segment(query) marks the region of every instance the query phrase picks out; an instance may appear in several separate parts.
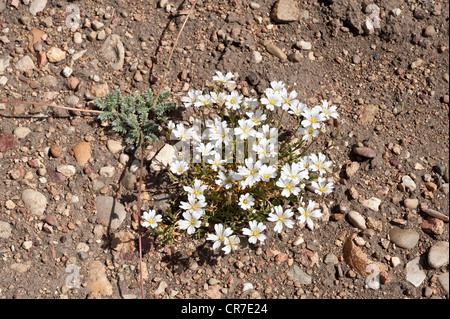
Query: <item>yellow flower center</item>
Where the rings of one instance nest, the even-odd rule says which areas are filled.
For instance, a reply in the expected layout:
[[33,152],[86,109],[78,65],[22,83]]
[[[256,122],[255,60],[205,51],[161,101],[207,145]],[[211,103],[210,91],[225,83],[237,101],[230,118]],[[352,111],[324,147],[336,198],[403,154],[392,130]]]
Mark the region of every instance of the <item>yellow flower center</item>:
[[323,193],[325,192],[325,188],[323,187],[319,187],[318,191],[319,190],[322,194]]
[[255,230],[255,232],[254,230],[252,234],[255,238],[256,237],[259,235],[259,232]]
[[270,177],[268,176],[270,175],[267,174],[263,175],[264,180],[265,179],[268,179]]
[[179,173],[182,173],[183,172],[183,168],[181,167],[179,167],[178,170]]
[[321,169],[322,165],[321,167],[321,164],[317,164],[316,167],[319,169]]
[[191,225],[195,225],[196,221],[195,219],[192,219],[190,222]]
[[247,205],[248,203],[248,199],[244,199],[243,202],[243,204]]

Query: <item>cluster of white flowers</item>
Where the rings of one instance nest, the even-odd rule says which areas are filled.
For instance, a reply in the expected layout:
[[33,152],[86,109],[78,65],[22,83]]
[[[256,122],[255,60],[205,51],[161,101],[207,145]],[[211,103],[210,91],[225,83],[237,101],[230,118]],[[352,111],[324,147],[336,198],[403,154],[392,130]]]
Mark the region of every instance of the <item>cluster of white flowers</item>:
[[[205,123],[207,141],[198,142],[195,150],[201,157],[202,167],[208,169],[209,179],[195,179],[192,185],[184,187],[188,201],[181,201],[179,208],[183,211],[183,219],[178,221],[178,227],[192,235],[203,225],[208,222],[209,205],[206,198],[222,189],[227,194],[234,194],[236,208],[251,214],[258,208],[261,200],[254,191],[264,189],[266,184],[270,184],[273,189],[278,189],[281,196],[299,201],[297,217],[291,208],[285,209],[281,206],[275,206],[266,217],[267,221],[275,223],[274,231],[280,233],[284,227],[293,228],[295,217],[301,225],[306,223],[310,229],[314,229],[313,218],[319,218],[323,215],[312,200],[305,204],[300,194],[307,184],[314,188],[316,194],[321,196],[330,194],[333,190],[333,182],[326,177],[332,165],[332,161],[327,161],[325,155],[321,153],[304,156],[296,162],[280,164],[272,160],[278,157],[278,127],[271,126],[272,119],[271,112],[279,108],[298,119],[298,136],[300,141],[309,142],[322,131],[327,120],[338,116],[336,106],[329,106],[326,100],[311,109],[297,99],[298,95],[297,91],[288,91],[283,82],[272,81],[261,99],[247,98],[234,91],[228,94],[224,91],[204,93],[198,90],[192,90],[182,100],[186,108],[191,107],[198,108],[218,106],[223,110],[228,109],[233,115],[231,123],[219,117]],[[241,239],[228,228],[223,224],[215,224],[215,234],[209,234],[207,239],[213,241],[213,249],[221,249],[227,254],[238,248]],[[254,155],[244,159],[241,164],[224,160],[221,147],[238,142],[251,144]],[[264,242],[266,237],[263,233],[266,227],[262,222],[251,220],[248,228],[242,229],[242,234],[248,236],[250,243]],[[182,124],[169,123],[169,129],[173,137],[179,141],[199,140],[193,128],[187,128]],[[175,160],[170,165],[170,171],[177,176],[186,176],[193,165],[181,160]],[[217,71],[213,79],[223,87],[234,82],[234,75],[230,73],[225,75]],[[145,218],[146,227],[154,227],[156,218],[154,214]],[[237,114],[241,114],[243,118],[236,118]]]

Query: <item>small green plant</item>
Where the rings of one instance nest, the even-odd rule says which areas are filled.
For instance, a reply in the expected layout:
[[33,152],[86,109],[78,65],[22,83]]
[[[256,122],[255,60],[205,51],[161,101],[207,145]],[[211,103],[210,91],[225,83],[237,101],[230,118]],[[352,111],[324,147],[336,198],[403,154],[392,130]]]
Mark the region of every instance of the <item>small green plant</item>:
[[167,120],[166,112],[174,108],[176,104],[167,100],[170,94],[167,92],[161,92],[156,102],[152,91],[148,88],[142,96],[136,93],[124,97],[119,89],[113,93],[109,93],[104,100],[98,98],[96,101],[97,106],[103,111],[98,117],[102,123],[110,123],[114,132],[122,133],[125,137],[125,142],[129,144],[133,144],[140,148],[141,144],[141,132],[142,132],[144,144],[150,141],[156,141],[160,125]]

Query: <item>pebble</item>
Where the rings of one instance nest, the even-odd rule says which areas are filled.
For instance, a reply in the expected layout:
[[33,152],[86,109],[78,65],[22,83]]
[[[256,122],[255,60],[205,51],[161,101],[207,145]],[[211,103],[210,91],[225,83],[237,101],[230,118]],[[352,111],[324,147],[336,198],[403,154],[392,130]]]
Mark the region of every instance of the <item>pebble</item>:
[[287,55],[278,47],[271,42],[267,41],[264,41],[263,43],[267,51],[272,55],[273,55],[281,60],[282,62],[287,60]]
[[64,67],[62,71],[62,75],[67,78],[68,78],[72,75],[73,71],[73,69],[68,66]]
[[404,200],[404,206],[409,209],[417,209],[419,202],[419,200],[415,198],[408,198]]
[[440,164],[437,164],[432,167],[432,171],[439,175],[440,176],[444,176],[446,171],[446,167],[444,165]]
[[12,234],[12,229],[10,224],[6,222],[2,221],[0,221],[0,238],[6,239],[9,238]]
[[58,226],[58,222],[55,216],[51,215],[47,215],[44,221],[48,224],[52,226]]
[[259,6],[261,5],[255,2],[250,2],[250,8],[254,10],[256,10],[260,9],[261,6]]
[[415,182],[413,180],[409,175],[404,175],[402,178],[402,183],[406,189],[410,191],[410,192],[414,192],[415,191],[417,187]]
[[89,142],[79,142],[78,144],[73,147],[74,156],[77,162],[80,166],[83,166],[88,162],[91,157],[91,147]]
[[366,225],[365,218],[358,212],[354,211],[350,211],[347,215],[348,218],[350,223],[355,227],[359,229],[364,230],[368,227]]
[[437,269],[438,269],[445,266],[449,263],[449,242],[442,241],[438,241],[431,247],[428,253],[428,263],[432,268]]
[[415,69],[422,65],[425,62],[421,59],[417,59],[416,61],[412,62],[410,66],[412,68],[410,69]]
[[32,130],[26,127],[18,127],[14,130],[14,134],[18,139],[22,139],[26,137],[31,131]]
[[375,197],[372,197],[372,198],[362,201],[361,205],[362,204],[365,207],[377,212],[378,210],[379,212],[379,207],[381,203],[381,200]]
[[263,58],[260,52],[256,51],[253,51],[252,54],[252,59],[253,63],[257,64],[261,62],[262,62]]
[[58,167],[57,165],[56,171],[60,173],[66,177],[71,177],[76,174],[76,170],[75,166],[71,165],[59,165]]
[[376,151],[370,148],[366,147],[355,147],[354,149],[353,147],[353,152],[357,155],[367,158],[374,158],[376,155]]
[[407,229],[403,229],[396,227],[395,227],[389,231],[390,241],[401,248],[410,249],[414,248],[417,244],[419,240],[420,236],[419,235],[416,231]]
[[30,56],[27,55],[23,57],[16,63],[15,67],[16,69],[17,70],[21,72],[26,72],[35,69],[35,65],[33,61]]
[[99,172],[99,173],[101,176],[109,178],[114,176],[115,172],[115,167],[111,166],[105,166],[107,167],[102,167]]
[[107,60],[111,62],[111,68],[116,71],[120,70],[123,67],[125,55],[125,51],[124,46],[120,39],[120,35],[112,34],[106,39],[99,52],[103,54],[103,57]]
[[91,27],[94,31],[98,31],[104,27],[104,24],[101,22],[97,20],[95,20],[91,22]]
[[441,220],[437,218],[432,217],[428,217],[423,223],[421,227],[423,231],[429,233],[433,235],[439,235],[443,234],[444,230],[444,222]]
[[128,190],[133,191],[136,187],[137,179],[136,175],[126,172],[123,177],[121,182],[124,187]]
[[27,189],[22,192],[21,197],[22,200],[26,209],[28,209],[33,215],[40,216],[44,214],[47,204],[47,198],[41,193],[32,189]]
[[428,26],[424,29],[423,34],[426,37],[434,37],[436,35],[436,31],[434,27],[435,26],[429,25],[431,26]]
[[62,148],[61,146],[57,144],[53,144],[50,148],[50,153],[54,158],[58,158],[60,157],[62,152]]
[[438,280],[441,285],[444,289],[447,294],[449,294],[449,273],[447,272],[448,273],[444,273],[438,276]]
[[79,32],[75,32],[73,36],[73,40],[75,44],[81,44],[83,40],[82,39],[82,34]]
[[392,257],[390,261],[391,261],[391,264],[393,268],[394,268],[400,265],[401,263],[401,261],[399,257]]
[[66,59],[66,52],[56,47],[51,47],[46,53],[48,61],[51,63],[57,63],[62,61]]
[[90,264],[88,274],[88,279],[85,285],[86,288],[99,297],[103,295],[104,296],[110,296],[113,294],[113,290],[112,286],[107,277],[106,272],[106,268],[100,261],[95,261]]
[[123,148],[122,142],[120,141],[112,140],[108,140],[107,143],[107,147],[109,151],[113,154],[115,154],[121,152]]
[[162,170],[168,167],[170,163],[174,161],[176,157],[175,150],[173,146],[169,144],[165,144],[164,146],[153,159],[150,166],[151,171],[157,172]]
[[168,287],[168,285],[165,281],[161,281],[159,284],[157,289],[156,289],[154,293],[155,295],[159,295],[163,294]]
[[296,21],[300,18],[300,14],[297,0],[279,0],[275,4],[271,12],[270,16],[275,22],[282,23],[286,23]]
[[71,95],[69,96],[65,99],[65,103],[66,102],[68,106],[72,107],[76,107],[78,105],[80,98],[75,95]]
[[101,224],[109,227],[113,230],[117,229],[122,223],[126,217],[126,212],[125,207],[114,198],[107,196],[98,196],[95,201],[95,205],[97,212],[97,217],[101,220]]
[[300,53],[296,52],[292,52],[294,53],[289,54],[287,58],[289,62],[297,63],[301,62],[301,61],[303,57]]
[[36,16],[37,13],[42,11],[45,9],[47,2],[47,0],[34,0],[31,4],[29,8],[29,12],[33,15]]
[[8,133],[3,133],[5,134],[0,135],[0,152],[7,152],[5,151],[11,150],[17,147],[18,144],[17,141],[16,137],[12,134]]
[[300,41],[296,44],[299,49],[304,50],[311,50],[312,48],[312,44],[309,42],[301,40],[302,41]]
[[332,254],[333,253],[329,253],[325,256],[324,263],[326,264],[330,264],[334,265],[339,263],[339,261],[336,255]]
[[106,97],[106,96],[109,92],[109,88],[107,83],[103,83],[99,84],[93,84],[90,91],[93,97],[100,98]]
[[406,266],[406,280],[411,283],[416,287],[419,287],[425,279],[426,275],[425,271],[422,270],[420,266],[420,257],[416,257],[416,258],[409,262]]
[[312,277],[300,268],[298,264],[295,264],[288,270],[287,275],[293,278],[293,280],[300,283],[301,284],[308,285],[312,283]]

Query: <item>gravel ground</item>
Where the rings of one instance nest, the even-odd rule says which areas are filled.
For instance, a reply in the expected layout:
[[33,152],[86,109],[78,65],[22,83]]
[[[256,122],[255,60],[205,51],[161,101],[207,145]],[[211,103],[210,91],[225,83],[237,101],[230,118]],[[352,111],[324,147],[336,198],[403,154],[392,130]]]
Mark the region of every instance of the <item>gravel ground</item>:
[[[177,102],[191,89],[203,89],[217,70],[234,73],[239,91],[248,96],[264,90],[272,80],[282,81],[299,92],[305,103],[312,105],[324,98],[338,107],[342,143],[326,151],[340,172],[335,191],[327,203],[329,214],[314,231],[297,228],[278,234],[269,229],[265,245],[246,245],[231,256],[212,251],[210,243],[182,234],[171,244],[147,242],[149,248],[143,258],[144,297],[151,299],[429,299],[448,299],[449,295],[449,203],[449,90],[449,1],[374,1],[380,11],[378,16],[368,1],[264,0],[200,0],[179,39],[164,87],[179,106],[172,118],[189,122],[194,113]],[[102,126],[92,114],[28,104],[0,104],[0,299],[32,299],[140,298],[139,255],[136,248],[137,226],[137,154],[130,152],[119,136]],[[111,0],[97,1],[0,0],[0,100],[56,103],[75,108],[95,108],[94,100],[118,89],[125,93],[159,88],[172,46],[193,1],[170,0],[140,1]],[[155,207],[164,215],[176,194],[164,169],[154,172],[151,159],[165,144],[163,138],[147,147],[144,181],[143,210]],[[371,260],[381,267],[381,287],[372,289],[358,262]]]

